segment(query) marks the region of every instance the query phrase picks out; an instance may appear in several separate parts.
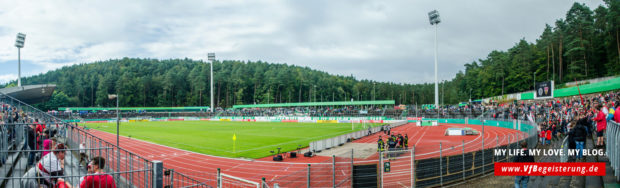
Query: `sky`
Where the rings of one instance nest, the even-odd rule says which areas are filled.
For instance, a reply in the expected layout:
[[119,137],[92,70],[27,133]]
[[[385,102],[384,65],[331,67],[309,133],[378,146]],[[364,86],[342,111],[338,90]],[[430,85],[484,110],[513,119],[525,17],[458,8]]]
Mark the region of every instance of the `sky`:
[[[574,1],[562,0],[528,0],[510,1],[484,0],[454,1],[432,0],[325,0],[299,1],[181,0],[176,1],[144,0],[121,1],[117,0],[93,1],[67,0],[49,1],[0,1],[0,80],[0,84],[17,78],[17,49],[14,45],[16,34],[21,32],[26,34],[25,46],[21,51],[22,77],[39,74],[65,66],[126,57],[167,59],[186,58],[206,60],[207,52],[214,52],[218,60],[262,61],[304,66],[338,75],[352,75],[357,78],[399,83],[419,83],[434,82],[434,68],[435,26],[429,25],[428,12],[438,10],[442,21],[437,27],[439,80],[449,80],[459,71],[464,70],[464,64],[484,58],[493,50],[506,50],[522,39],[533,42],[540,36],[546,24],[553,26],[555,20],[564,18]],[[585,4],[592,9],[603,4],[602,0],[576,1]]]

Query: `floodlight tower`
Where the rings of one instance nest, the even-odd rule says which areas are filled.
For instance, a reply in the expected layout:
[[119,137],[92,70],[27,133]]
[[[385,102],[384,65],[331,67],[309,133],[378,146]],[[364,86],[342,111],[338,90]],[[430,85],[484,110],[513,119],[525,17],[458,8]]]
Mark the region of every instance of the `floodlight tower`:
[[211,113],[213,113],[214,105],[214,96],[213,73],[213,63],[215,59],[215,53],[208,53],[208,60],[210,63],[210,109]]
[[18,87],[21,87],[21,60],[20,55],[21,48],[25,47],[24,46],[25,39],[26,35],[22,33],[18,33],[16,38],[16,42],[15,45],[18,49]]
[[440,19],[439,14],[437,10],[434,10],[428,13],[430,24],[435,26],[435,72],[435,105],[438,110],[439,108],[438,103],[439,98],[438,97],[438,78],[437,74],[438,70],[437,55],[437,27],[441,20]]

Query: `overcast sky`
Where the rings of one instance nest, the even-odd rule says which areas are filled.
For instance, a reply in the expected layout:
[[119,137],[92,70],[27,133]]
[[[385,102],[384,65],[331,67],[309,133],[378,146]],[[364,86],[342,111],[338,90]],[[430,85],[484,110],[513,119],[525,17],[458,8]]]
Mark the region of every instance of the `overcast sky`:
[[[116,58],[129,57],[168,59],[177,58],[206,59],[206,52],[216,52],[216,59],[262,61],[307,66],[333,74],[352,75],[359,79],[368,79],[401,83],[421,83],[434,81],[434,27],[429,24],[427,13],[434,9],[438,10],[442,21],[438,26],[439,79],[451,79],[467,63],[486,57],[491,50],[507,50],[522,38],[533,43],[543,31],[545,23],[553,24],[555,20],[563,18],[573,2],[565,0],[526,0],[512,1],[480,0],[458,1],[416,0],[364,1],[360,0],[338,1],[331,0],[293,1],[213,1],[197,0],[193,1],[113,0],[95,1],[59,0],[55,1],[0,1],[0,84],[17,78],[17,50],[14,46],[16,33],[21,32],[27,34],[25,47],[21,50],[22,64],[22,76],[34,75],[68,65]],[[602,0],[583,1],[591,10],[602,4]]]

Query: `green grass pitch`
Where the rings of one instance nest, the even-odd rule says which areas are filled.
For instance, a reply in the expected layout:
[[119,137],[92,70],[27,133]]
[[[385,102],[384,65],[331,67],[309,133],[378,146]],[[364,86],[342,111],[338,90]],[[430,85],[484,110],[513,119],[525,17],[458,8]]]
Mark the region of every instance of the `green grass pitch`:
[[[300,123],[262,122],[232,122],[198,121],[174,121],[170,122],[134,122],[120,123],[120,134],[126,136],[172,147],[211,155],[229,157],[260,158],[272,155],[271,150],[277,151],[278,146],[282,148],[282,152],[295,150],[298,146],[307,147],[311,141],[332,137],[364,129],[370,126],[378,126],[382,124],[354,124],[352,131],[351,124],[343,123]],[[85,126],[111,133],[116,133],[116,123],[92,123]],[[235,149],[233,153],[233,134],[236,134]]]

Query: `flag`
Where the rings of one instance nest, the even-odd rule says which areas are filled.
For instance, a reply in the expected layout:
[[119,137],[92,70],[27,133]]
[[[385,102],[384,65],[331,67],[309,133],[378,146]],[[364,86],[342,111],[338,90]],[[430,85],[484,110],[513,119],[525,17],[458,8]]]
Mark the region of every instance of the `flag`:
[[576,82],[576,78],[574,78],[576,83],[576,84],[579,94],[581,101],[582,106],[584,104],[582,95],[581,95],[579,87],[579,83]]
[[236,141],[236,134],[233,134],[232,140],[235,141]]

